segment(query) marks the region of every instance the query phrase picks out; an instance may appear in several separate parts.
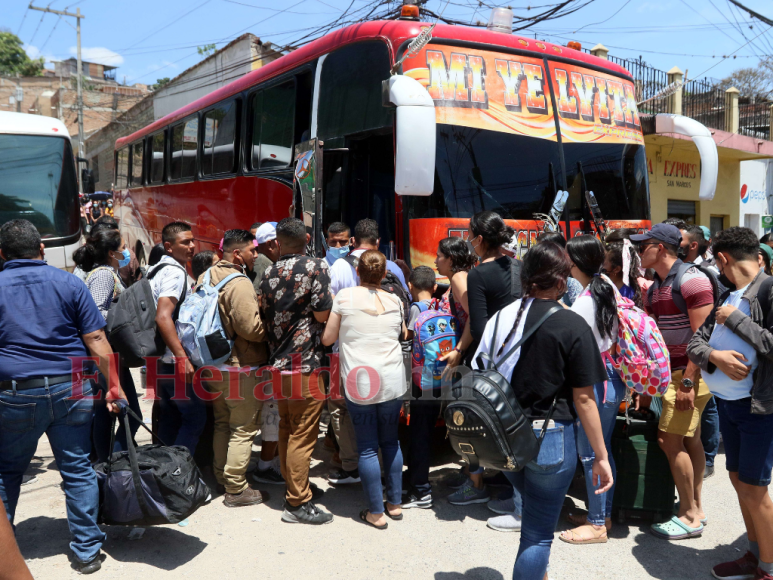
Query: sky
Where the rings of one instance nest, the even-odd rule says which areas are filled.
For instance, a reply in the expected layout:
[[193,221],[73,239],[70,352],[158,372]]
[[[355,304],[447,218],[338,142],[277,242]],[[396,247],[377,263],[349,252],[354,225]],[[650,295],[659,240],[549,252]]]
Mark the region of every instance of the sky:
[[[82,52],[84,60],[116,66],[118,82],[152,84],[159,78],[175,76],[202,59],[196,47],[214,43],[219,48],[245,32],[251,32],[263,40],[282,46],[295,42],[310,28],[332,22],[348,9],[362,8],[374,0],[160,0],[53,0],[48,4],[42,0],[34,0],[35,5],[74,12],[78,7],[86,17],[82,21]],[[564,18],[541,23],[518,34],[561,44],[576,39],[587,49],[602,42],[614,56],[633,59],[641,58],[650,65],[666,71],[675,66],[689,71],[688,78],[724,78],[737,68],[756,67],[761,56],[773,55],[773,30],[724,0],[594,0],[586,6]],[[0,27],[19,35],[30,57],[44,56],[48,61],[65,59],[75,55],[75,19],[28,10],[28,0],[4,0]],[[492,3],[475,0],[428,0],[428,7],[435,12],[464,22],[487,21]],[[773,3],[769,0],[740,0],[743,4],[773,20]],[[535,14],[535,8],[527,9],[528,0],[508,0],[517,17]],[[535,5],[551,4],[557,0],[536,0]],[[588,0],[575,0],[579,6]]]

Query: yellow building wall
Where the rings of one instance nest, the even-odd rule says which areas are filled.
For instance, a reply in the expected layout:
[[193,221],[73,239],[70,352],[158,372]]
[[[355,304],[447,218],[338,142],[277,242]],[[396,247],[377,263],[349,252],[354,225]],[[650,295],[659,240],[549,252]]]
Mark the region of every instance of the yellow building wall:
[[699,201],[700,175],[700,156],[694,144],[690,141],[661,136],[645,136],[645,145],[648,167],[652,224],[659,223],[668,217],[668,200],[695,201],[697,225],[709,226],[711,216],[724,216],[724,228],[739,225],[740,213],[739,203],[740,197],[740,160],[723,156],[722,148],[718,148],[719,156],[719,166],[716,193],[712,201]]

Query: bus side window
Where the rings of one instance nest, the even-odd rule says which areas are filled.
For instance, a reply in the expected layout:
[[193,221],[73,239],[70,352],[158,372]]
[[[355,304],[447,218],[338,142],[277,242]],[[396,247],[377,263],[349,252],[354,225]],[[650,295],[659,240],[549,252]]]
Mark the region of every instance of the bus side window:
[[201,167],[202,175],[211,175],[233,173],[235,169],[235,146],[238,123],[238,111],[239,101],[235,100],[208,111],[204,116],[204,133],[202,151],[202,163]]
[[116,157],[116,164],[115,188],[124,189],[128,186],[128,154],[129,148],[125,147],[117,152]]
[[155,184],[162,183],[164,179],[165,135],[167,132],[163,131],[152,136],[150,140],[151,146],[150,177],[149,182]]
[[287,167],[292,161],[293,130],[294,124],[295,100],[295,81],[291,80],[255,93],[252,98],[251,108],[252,124],[250,169],[254,170]]
[[143,142],[138,142],[131,145],[131,170],[130,187],[138,187],[142,185],[143,169]]
[[177,180],[187,178],[193,178],[196,174],[196,159],[198,139],[198,118],[194,117],[184,122],[174,126],[171,130],[171,155],[169,176],[170,180]]

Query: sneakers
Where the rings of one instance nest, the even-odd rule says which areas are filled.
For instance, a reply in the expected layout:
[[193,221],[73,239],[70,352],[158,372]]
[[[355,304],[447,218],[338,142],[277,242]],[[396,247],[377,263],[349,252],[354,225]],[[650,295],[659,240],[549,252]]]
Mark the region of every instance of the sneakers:
[[301,523],[315,525],[320,525],[329,523],[333,520],[333,515],[320,509],[311,501],[310,501],[295,507],[285,502],[285,508],[281,517],[282,521],[289,523]]
[[752,580],[757,578],[756,574],[758,567],[758,559],[749,550],[742,557],[735,561],[726,562],[716,565],[712,570],[712,575],[719,580]]
[[260,491],[254,490],[248,486],[240,494],[235,494],[225,493],[224,500],[224,505],[227,507],[241,507],[260,504],[264,502],[264,498]]
[[465,486],[470,479],[468,475],[464,472],[465,467],[461,467],[456,473],[453,473],[443,478],[442,483],[447,487],[454,490],[459,489]]
[[267,469],[263,470],[257,469],[252,473],[253,480],[259,483],[270,484],[284,484],[285,481],[281,474],[280,470],[272,463]]
[[449,496],[448,501],[453,505],[466,505],[486,503],[491,499],[491,494],[489,490],[486,486],[480,489],[475,488],[470,480],[467,485],[466,485]]
[[487,521],[487,526],[494,530],[502,532],[519,532],[521,529],[522,519],[512,514],[503,515],[490,518]]
[[33,484],[38,482],[38,480],[37,476],[33,475],[23,475],[23,477],[21,485],[24,486]]
[[514,499],[511,497],[506,499],[502,499],[490,500],[487,504],[488,509],[495,513],[500,514],[512,514],[515,510],[515,504]]
[[413,508],[428,509],[432,507],[432,497],[431,493],[419,496],[415,493],[411,492],[405,500],[401,503],[403,509],[409,509]]
[[715,471],[714,472],[714,467],[713,465],[709,465],[707,464],[705,468],[704,473],[703,479],[705,480],[713,476]]
[[356,469],[352,471],[347,471],[342,468],[331,471],[328,477],[328,481],[332,484],[338,485],[359,483],[361,481],[358,470]]
[[325,491],[320,488],[314,483],[310,481],[309,484],[312,494],[312,501],[317,501],[321,499],[324,495]]

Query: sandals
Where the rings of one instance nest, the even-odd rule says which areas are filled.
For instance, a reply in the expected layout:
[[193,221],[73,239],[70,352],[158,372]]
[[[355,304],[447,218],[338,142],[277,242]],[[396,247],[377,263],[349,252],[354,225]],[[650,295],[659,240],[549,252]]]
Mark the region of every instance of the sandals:
[[651,530],[654,535],[663,539],[672,540],[678,540],[701,536],[705,528],[702,524],[697,528],[692,528],[680,520],[677,516],[673,516],[669,521],[662,523],[652,525]]
[[390,514],[386,502],[384,505],[384,512],[386,516],[393,520],[398,521],[403,519],[403,516],[402,511],[399,515],[394,515]]
[[366,524],[379,530],[386,530],[388,527],[388,523],[383,524],[383,526],[378,526],[367,520],[367,515],[370,511],[366,509],[361,511],[359,515],[360,519]]
[[[576,545],[589,544],[608,543],[608,538],[606,528],[597,531],[591,524],[586,524],[574,529],[568,530],[559,534],[559,539],[567,543]],[[584,537],[576,531],[585,527],[589,528],[594,534],[601,531],[601,534],[590,537]],[[572,536],[568,538],[562,534],[568,533]]]
[[[569,512],[565,518],[567,522],[574,525],[578,527],[586,525],[590,525],[587,519],[588,514],[587,512],[577,513]],[[612,527],[611,519],[606,517],[605,522],[605,526],[608,533],[611,531]]]

